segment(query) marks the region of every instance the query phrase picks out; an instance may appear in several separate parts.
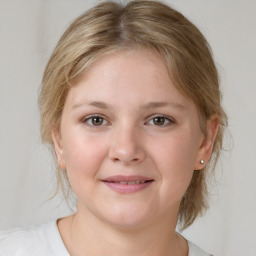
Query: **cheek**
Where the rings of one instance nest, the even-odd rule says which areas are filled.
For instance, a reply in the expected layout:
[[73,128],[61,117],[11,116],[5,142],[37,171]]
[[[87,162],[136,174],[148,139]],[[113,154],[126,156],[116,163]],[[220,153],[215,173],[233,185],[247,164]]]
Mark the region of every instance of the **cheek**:
[[197,147],[194,139],[190,136],[186,136],[186,134],[182,134],[182,136],[174,136],[163,140],[159,143],[154,146],[155,157],[154,160],[155,163],[158,168],[161,181],[163,186],[162,192],[164,197],[170,197],[179,201],[182,197],[186,191],[189,185],[193,175],[194,171],[194,163],[196,158],[197,152]]
[[194,164],[197,156],[198,148],[198,142],[191,136],[189,136],[183,133],[179,136],[173,136],[162,138],[162,140],[154,143],[153,148],[154,152],[156,161],[158,161],[158,165],[164,166],[160,169],[166,170],[168,174],[169,172],[168,170],[179,173],[179,174],[193,171]]
[[74,134],[66,137],[67,139],[63,143],[64,155],[69,181],[72,187],[76,186],[76,184],[82,184],[82,188],[86,183],[88,186],[88,182],[93,179],[97,179],[98,169],[99,171],[100,167],[106,156],[106,147],[103,140],[94,136],[84,136],[80,133],[72,133]]

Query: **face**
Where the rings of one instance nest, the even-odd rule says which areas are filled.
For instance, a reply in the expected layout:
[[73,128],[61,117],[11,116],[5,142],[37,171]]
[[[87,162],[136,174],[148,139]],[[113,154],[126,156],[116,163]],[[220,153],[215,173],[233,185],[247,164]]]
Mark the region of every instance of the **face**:
[[60,168],[66,169],[71,187],[78,199],[78,214],[89,215],[106,223],[126,227],[151,224],[160,220],[170,220],[176,218],[180,202],[191,180],[194,170],[201,169],[200,159],[206,160],[207,143],[199,127],[199,117],[194,103],[189,99],[183,96],[174,86],[163,61],[157,54],[146,50],[129,50],[110,54],[100,58],[86,70],[78,81],[69,91],[63,111],[60,130],[52,132]]

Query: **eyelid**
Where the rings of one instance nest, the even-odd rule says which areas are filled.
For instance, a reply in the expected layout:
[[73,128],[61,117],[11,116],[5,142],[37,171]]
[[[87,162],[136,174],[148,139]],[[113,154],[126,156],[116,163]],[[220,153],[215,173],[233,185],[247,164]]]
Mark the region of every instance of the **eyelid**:
[[[88,115],[84,117],[83,117],[81,121],[87,125],[91,127],[100,127],[110,124],[110,123],[104,115],[100,114],[90,114],[92,115]],[[103,119],[107,122],[107,124],[103,124],[98,126],[94,125],[88,123],[87,121],[95,117],[99,117]]]
[[[150,116],[146,119],[149,120],[145,123],[147,124],[155,118],[159,117],[166,118],[164,119],[168,120],[168,124],[160,125],[158,126],[161,127],[165,127],[172,124],[176,123],[176,120],[174,118],[167,115],[161,114],[155,114]],[[156,126],[158,125],[153,125]]]
[[[97,114],[91,114],[86,116],[81,119],[81,122],[91,127],[97,128],[97,127],[99,128],[103,126],[109,125],[111,123],[104,115],[95,113]],[[146,118],[148,120],[144,123],[146,124],[150,124],[148,123],[153,120],[155,118],[160,117],[165,118],[168,122],[168,123],[163,125],[159,125],[151,124],[153,126],[165,127],[172,124],[176,123],[176,120],[174,118],[167,115],[161,114],[153,114]],[[105,123],[100,125],[99,126],[87,123],[89,122],[87,121],[93,118],[94,117],[99,117],[105,120],[103,121],[107,123]]]

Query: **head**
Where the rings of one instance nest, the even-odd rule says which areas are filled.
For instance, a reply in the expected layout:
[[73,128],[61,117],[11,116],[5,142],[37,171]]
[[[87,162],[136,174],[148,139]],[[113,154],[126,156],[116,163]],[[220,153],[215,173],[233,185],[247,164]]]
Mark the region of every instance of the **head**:
[[[54,150],[54,144],[51,132],[59,130],[63,111],[67,96],[70,90],[89,67],[100,58],[106,55],[131,49],[145,49],[159,54],[164,62],[175,86],[183,95],[193,101],[198,112],[200,129],[207,138],[207,121],[214,118],[218,121],[218,131],[213,146],[211,157],[203,169],[195,170],[189,186],[181,202],[179,212],[179,221],[184,229],[192,224],[196,217],[202,213],[207,207],[207,175],[215,166],[222,147],[223,131],[227,123],[226,116],[222,108],[218,74],[215,66],[210,48],[205,38],[195,26],[179,12],[159,2],[151,1],[132,1],[125,5],[107,1],[100,4],[78,17],[69,27],[60,39],[45,69],[39,101],[41,117],[41,133],[43,142],[48,143]],[[67,189],[63,184],[68,182],[66,172],[58,168],[57,174],[59,186],[63,191],[67,196]]]

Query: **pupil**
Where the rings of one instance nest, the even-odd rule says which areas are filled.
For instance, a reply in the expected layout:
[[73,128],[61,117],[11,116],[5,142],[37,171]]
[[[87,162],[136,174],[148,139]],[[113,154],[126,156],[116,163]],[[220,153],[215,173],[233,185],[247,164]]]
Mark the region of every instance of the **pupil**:
[[93,117],[92,121],[94,125],[98,126],[102,124],[103,122],[103,118],[99,117]]
[[165,118],[163,117],[158,117],[154,118],[154,124],[157,125],[163,125],[165,121]]

